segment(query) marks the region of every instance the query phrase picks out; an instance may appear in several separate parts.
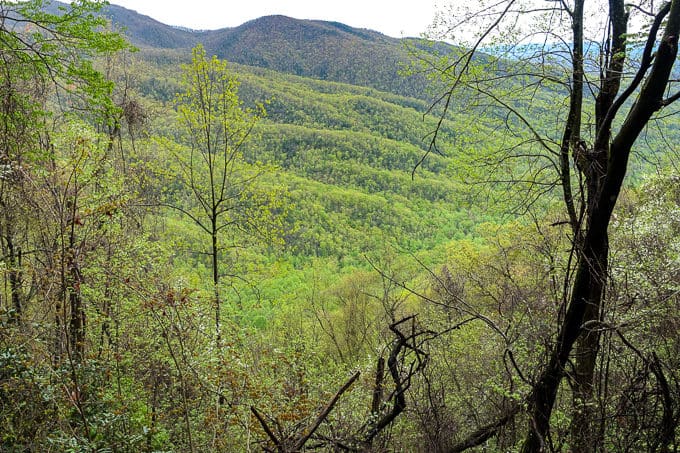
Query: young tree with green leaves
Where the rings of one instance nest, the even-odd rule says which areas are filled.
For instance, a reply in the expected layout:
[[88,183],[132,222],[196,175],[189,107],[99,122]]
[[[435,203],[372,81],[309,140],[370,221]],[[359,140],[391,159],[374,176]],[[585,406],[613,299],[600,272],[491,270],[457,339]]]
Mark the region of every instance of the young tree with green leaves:
[[[220,265],[226,252],[247,245],[249,239],[271,236],[276,227],[277,220],[273,218],[271,210],[277,203],[276,192],[258,184],[268,168],[258,163],[249,163],[244,159],[243,148],[257,121],[266,113],[261,105],[252,108],[245,108],[238,96],[239,82],[229,70],[226,62],[214,56],[208,60],[204,48],[200,45],[192,50],[192,63],[184,66],[182,84],[184,91],[177,94],[176,101],[182,142],[187,146],[176,149],[175,154],[184,182],[192,197],[188,207],[173,206],[189,217],[210,239],[209,251],[214,300],[215,338],[218,349],[222,344],[221,323],[221,310],[222,298],[220,287],[225,271]],[[239,278],[235,272],[226,271],[226,275]]]

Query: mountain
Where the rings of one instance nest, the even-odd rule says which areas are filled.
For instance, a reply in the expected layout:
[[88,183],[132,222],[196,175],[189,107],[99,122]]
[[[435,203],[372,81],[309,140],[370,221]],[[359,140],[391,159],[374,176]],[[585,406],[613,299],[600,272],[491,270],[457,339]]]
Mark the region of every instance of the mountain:
[[110,4],[105,7],[104,13],[112,22],[114,26],[122,28],[124,33],[135,46],[142,47],[165,48],[171,49],[191,48],[200,40],[203,33],[187,29],[170,26],[162,23],[148,16],[140,14],[135,11],[116,5]]
[[470,234],[477,223],[499,215],[475,204],[465,193],[462,181],[453,177],[463,164],[457,156],[482,144],[501,147],[494,132],[505,125],[506,118],[489,111],[481,118],[470,114],[462,99],[454,99],[448,119],[440,124],[437,153],[430,153],[429,140],[439,118],[426,114],[430,108],[429,82],[417,77],[403,77],[398,70],[409,58],[406,44],[441,53],[455,49],[443,43],[428,48],[423,41],[391,38],[371,30],[355,28],[335,22],[295,19],[283,16],[263,17],[232,28],[210,31],[194,31],[170,26],[113,4],[104,11],[140,49],[130,69],[140,94],[158,115],[151,128],[154,135],[173,137],[172,99],[181,89],[181,64],[190,60],[190,48],[200,42],[211,53],[227,60],[241,83],[239,96],[247,105],[266,100],[267,117],[258,126],[246,153],[248,159],[272,164],[280,170],[277,176],[290,194],[293,208],[286,224],[288,250],[296,256],[349,257],[356,259],[362,251],[375,250],[388,242],[410,252],[431,250],[453,238]]
[[282,16],[270,16],[253,20],[233,29],[219,30],[207,36],[204,43],[208,50],[225,59],[242,64],[267,68],[296,75],[372,87],[402,94],[414,94],[419,84],[408,81],[398,74],[399,66],[409,60],[401,41],[373,31],[353,28],[339,23],[318,21],[300,20]]
[[[411,60],[407,47],[423,47],[421,40],[413,38],[396,39],[371,30],[355,28],[340,23],[315,20],[301,20],[283,16],[267,16],[250,21],[237,27],[205,31],[197,31],[170,26],[117,5],[108,5],[103,13],[111,19],[112,23],[122,29],[132,43],[141,48],[170,49],[187,49],[201,42],[208,52],[228,61],[245,65],[261,67],[296,75],[375,88],[398,94],[426,98],[428,82],[418,76],[405,78],[399,72]],[[436,48],[440,53],[454,50],[453,46],[441,44]]]

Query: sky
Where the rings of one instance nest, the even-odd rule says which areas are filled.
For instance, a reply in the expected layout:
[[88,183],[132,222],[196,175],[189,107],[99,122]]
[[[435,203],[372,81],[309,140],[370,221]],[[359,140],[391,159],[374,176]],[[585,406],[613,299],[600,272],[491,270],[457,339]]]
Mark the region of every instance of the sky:
[[369,28],[393,37],[420,36],[432,22],[439,0],[252,0],[110,0],[110,3],[119,5],[151,17],[165,24],[182,26],[194,29],[216,29],[236,26],[253,19],[268,15],[280,14],[299,19],[315,19],[340,22],[356,28]]

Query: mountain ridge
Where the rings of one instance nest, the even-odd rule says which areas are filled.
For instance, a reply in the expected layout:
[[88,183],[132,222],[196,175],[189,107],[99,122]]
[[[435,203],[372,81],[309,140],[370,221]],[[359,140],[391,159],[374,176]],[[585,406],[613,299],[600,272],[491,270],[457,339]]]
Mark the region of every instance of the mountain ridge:
[[[132,44],[141,48],[180,49],[190,48],[200,43],[205,47],[207,52],[234,63],[265,68],[296,75],[369,87],[398,94],[423,98],[429,84],[423,76],[403,77],[401,70],[408,65],[411,59],[407,46],[420,47],[423,41],[416,38],[393,38],[373,30],[353,27],[339,22],[318,20],[297,19],[281,15],[265,16],[248,21],[236,27],[213,30],[194,30],[169,25],[121,6],[111,4],[105,7],[103,13],[117,27],[121,28]],[[443,43],[437,46],[438,53],[452,51],[455,47]]]

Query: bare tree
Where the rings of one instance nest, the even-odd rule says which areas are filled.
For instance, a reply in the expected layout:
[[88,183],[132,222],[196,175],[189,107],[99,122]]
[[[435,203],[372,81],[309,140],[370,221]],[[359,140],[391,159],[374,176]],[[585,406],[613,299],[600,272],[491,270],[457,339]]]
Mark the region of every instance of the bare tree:
[[[506,0],[495,2],[481,2],[479,8],[443,17],[446,32],[454,35],[472,27],[473,39],[467,42],[467,49],[452,53],[446,63],[424,59],[424,63],[450,86],[436,102],[445,112],[455,106],[459,97],[502,116],[513,145],[493,154],[489,160],[498,168],[513,160],[514,173],[504,178],[516,188],[527,188],[525,203],[531,203],[539,196],[558,188],[563,202],[565,221],[571,229],[573,264],[564,274],[564,315],[559,319],[554,340],[541,372],[534,379],[527,401],[529,424],[523,449],[527,452],[551,450],[551,415],[570,360],[575,366],[568,372],[573,383],[572,448],[576,451],[602,450],[602,439],[593,420],[593,385],[598,356],[609,266],[609,225],[630,164],[629,160],[640,135],[657,113],[680,98],[673,72],[680,30],[680,0],[661,3],[642,1],[627,4],[622,0],[587,3],[583,0],[536,1]],[[495,433],[508,416],[487,426],[484,436],[472,437],[466,445],[471,448]],[[549,128],[534,118],[548,116],[557,126]],[[551,89],[551,99],[540,99],[545,87]],[[437,150],[437,131],[433,132],[431,150]],[[634,49],[640,57],[632,59]],[[607,17],[599,24],[597,17]]]
[[[359,371],[355,372],[341,387],[313,419],[301,421],[285,433],[277,419],[272,420],[279,429],[277,434],[265,417],[255,407],[251,407],[251,411],[261,425],[274,449],[265,447],[265,451],[290,452],[319,449],[360,452],[369,451],[378,436],[390,427],[401,413],[406,409],[406,393],[411,386],[413,378],[424,370],[428,361],[428,356],[422,345],[435,334],[419,327],[414,316],[408,316],[392,323],[389,327],[394,337],[388,349],[387,361],[382,356],[377,360],[375,381],[368,413],[365,421],[353,432],[340,432],[318,433],[319,429],[323,423],[327,423],[330,415],[343,394],[347,392],[360,375]],[[310,445],[310,441],[316,442]]]

